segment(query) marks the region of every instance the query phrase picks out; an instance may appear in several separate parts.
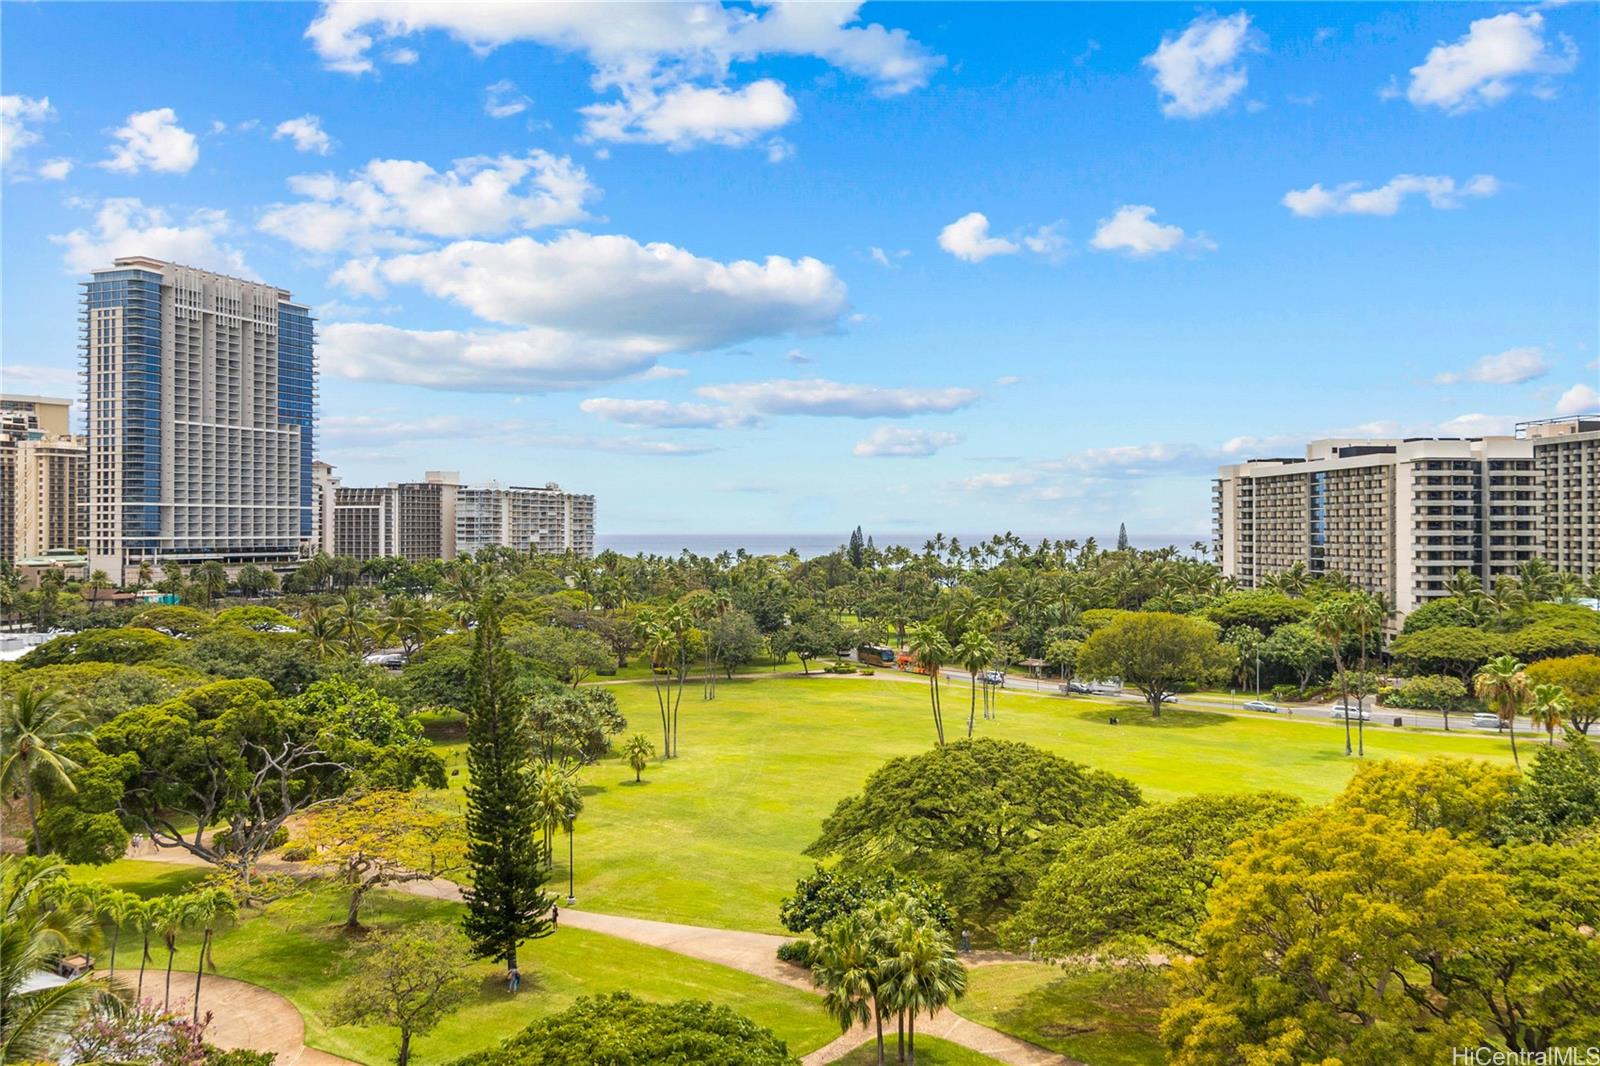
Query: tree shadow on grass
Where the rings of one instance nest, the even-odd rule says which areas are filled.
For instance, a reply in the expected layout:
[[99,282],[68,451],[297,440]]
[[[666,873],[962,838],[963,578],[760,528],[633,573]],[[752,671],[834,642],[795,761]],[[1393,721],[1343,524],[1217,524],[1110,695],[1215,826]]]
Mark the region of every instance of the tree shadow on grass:
[[1160,718],[1153,717],[1147,706],[1129,704],[1075,712],[1073,716],[1081,721],[1108,725],[1111,717],[1117,717],[1119,727],[1166,729],[1182,729],[1226,725],[1230,720],[1228,716],[1214,713],[1182,710],[1172,707],[1164,708]]
[[631,788],[647,786],[652,783],[650,779],[642,779],[638,781],[631,779],[626,779],[617,783],[619,787]]

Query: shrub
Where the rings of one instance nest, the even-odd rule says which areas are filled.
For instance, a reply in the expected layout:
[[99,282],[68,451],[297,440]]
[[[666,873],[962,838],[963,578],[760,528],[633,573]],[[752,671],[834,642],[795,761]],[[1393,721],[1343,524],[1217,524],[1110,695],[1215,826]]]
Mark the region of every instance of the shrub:
[[311,846],[302,843],[288,846],[281,852],[280,857],[284,862],[303,862],[308,861],[314,857],[315,851]]
[[596,1062],[616,1066],[699,1062],[733,1066],[791,1066],[795,1061],[784,1042],[767,1029],[724,1006],[691,999],[669,1003],[648,1003],[625,991],[605,995],[581,998],[566,1011],[538,1020],[497,1047],[456,1061],[456,1066],[590,1066]]
[[1458,678],[1447,675],[1421,675],[1403,681],[1399,686],[1380,690],[1380,703],[1386,706],[1410,709],[1445,711],[1457,711],[1465,709],[1470,703],[1466,684]]
[[776,954],[778,959],[809,968],[812,964],[814,954],[812,940],[803,938],[784,942],[778,947]]

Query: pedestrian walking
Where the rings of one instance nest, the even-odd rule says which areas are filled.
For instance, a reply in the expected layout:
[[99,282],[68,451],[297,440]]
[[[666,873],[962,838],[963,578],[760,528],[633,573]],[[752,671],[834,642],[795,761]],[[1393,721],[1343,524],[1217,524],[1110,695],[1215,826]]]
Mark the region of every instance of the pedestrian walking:
[[559,922],[559,906],[552,905],[552,922],[551,920],[552,929],[558,928]]

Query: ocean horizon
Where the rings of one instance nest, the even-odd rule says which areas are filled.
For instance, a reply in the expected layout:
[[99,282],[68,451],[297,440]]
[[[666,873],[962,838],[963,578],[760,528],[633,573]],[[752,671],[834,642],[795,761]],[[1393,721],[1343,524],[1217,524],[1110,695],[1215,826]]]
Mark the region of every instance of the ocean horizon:
[[[784,554],[792,547],[803,560],[825,555],[846,544],[852,532],[848,529],[837,533],[676,533],[599,533],[596,537],[596,551],[610,550],[626,556],[644,555],[675,556],[686,550],[696,555],[710,557],[725,551],[735,554],[741,547],[754,556]],[[1129,531],[1129,542],[1138,549],[1155,549],[1172,545],[1186,552],[1196,540],[1210,542],[1210,534],[1180,533],[1139,534]],[[898,545],[918,552],[934,533],[876,533],[863,529],[880,550]],[[1081,542],[1092,535],[1103,549],[1114,546],[1117,535],[1114,529],[1108,535],[1100,533],[1017,533],[1020,538],[1032,546],[1048,536],[1051,540],[1074,538]],[[988,540],[993,534],[946,533],[947,540],[953,537],[965,545]]]

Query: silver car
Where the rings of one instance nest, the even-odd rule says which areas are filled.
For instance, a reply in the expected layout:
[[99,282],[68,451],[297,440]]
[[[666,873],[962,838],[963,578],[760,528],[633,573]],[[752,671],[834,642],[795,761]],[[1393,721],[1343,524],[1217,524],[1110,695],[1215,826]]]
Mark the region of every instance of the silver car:
[[1243,708],[1247,710],[1269,713],[1280,713],[1281,707],[1267,701],[1253,700],[1244,703]]
[[1330,717],[1337,720],[1346,719],[1367,722],[1372,720],[1372,715],[1370,710],[1347,705],[1337,705],[1330,711]]

